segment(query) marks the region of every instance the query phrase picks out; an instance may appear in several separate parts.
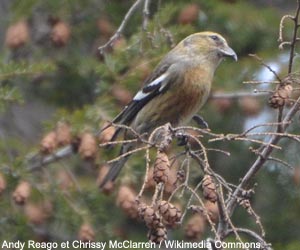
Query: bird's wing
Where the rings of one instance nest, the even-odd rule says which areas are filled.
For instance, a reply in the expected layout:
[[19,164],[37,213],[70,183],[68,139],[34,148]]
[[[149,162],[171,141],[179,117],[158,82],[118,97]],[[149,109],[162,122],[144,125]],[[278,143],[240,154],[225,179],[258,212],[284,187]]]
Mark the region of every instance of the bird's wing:
[[[174,74],[171,74],[169,70],[172,64],[164,64],[164,67],[158,67],[150,76],[145,82],[144,87],[134,96],[132,101],[113,119],[112,123],[116,123],[120,124],[129,125],[136,116],[139,111],[151,100],[156,96],[167,90],[170,84],[174,78]],[[114,141],[117,136],[121,130],[119,127],[115,132],[111,140]]]

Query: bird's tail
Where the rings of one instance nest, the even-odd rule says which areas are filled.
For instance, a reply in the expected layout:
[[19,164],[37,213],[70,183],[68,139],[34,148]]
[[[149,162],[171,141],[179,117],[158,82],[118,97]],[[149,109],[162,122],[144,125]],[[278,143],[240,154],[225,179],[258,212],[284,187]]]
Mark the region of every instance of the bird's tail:
[[[131,155],[128,155],[121,158],[117,161],[112,163],[108,172],[102,181],[99,186],[100,189],[102,189],[107,182],[115,180],[122,169],[126,162],[130,156]],[[122,146],[119,154],[120,156],[128,152],[133,148],[133,144],[132,143],[128,143],[123,145]]]

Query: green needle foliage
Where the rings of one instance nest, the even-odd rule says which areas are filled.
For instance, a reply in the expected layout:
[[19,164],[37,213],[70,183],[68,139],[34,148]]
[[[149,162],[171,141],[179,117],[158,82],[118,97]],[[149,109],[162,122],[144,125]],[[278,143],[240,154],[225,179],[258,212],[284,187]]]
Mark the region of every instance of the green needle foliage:
[[[280,76],[285,77],[287,66],[288,50],[278,50],[278,28],[282,13],[275,6],[260,5],[247,1],[204,0],[190,1],[182,0],[150,1],[148,23],[143,31],[143,6],[139,7],[129,19],[120,37],[102,54],[97,47],[104,45],[118,28],[127,12],[135,1],[105,0],[41,1],[33,0],[21,1],[7,1],[4,17],[6,30],[20,20],[28,25],[28,39],[19,46],[13,48],[3,36],[2,43],[0,71],[0,244],[4,240],[66,241],[80,238],[81,225],[90,225],[94,241],[101,241],[131,239],[137,241],[146,241],[147,230],[144,224],[122,212],[122,203],[118,194],[119,186],[126,184],[137,193],[142,185],[145,171],[145,156],[144,151],[133,157],[111,193],[107,195],[100,192],[97,186],[99,168],[118,154],[118,146],[112,149],[100,148],[97,133],[105,121],[110,121],[127,103],[142,85],[144,81],[164,55],[179,41],[191,33],[207,30],[212,30],[221,33],[238,54],[238,63],[227,60],[217,71],[213,86],[213,93],[251,92],[259,86],[243,83],[243,81],[258,80],[260,76],[266,77],[268,71],[256,60],[247,54],[257,54],[266,62],[273,65]],[[269,161],[252,183],[257,183],[251,204],[265,227],[267,242],[272,242],[274,249],[299,250],[300,173],[283,166],[278,162]],[[268,118],[277,116],[268,105],[268,95],[246,101],[242,98],[210,99],[201,113],[214,133],[241,133],[249,122],[257,120],[261,123],[269,122]],[[230,157],[218,152],[208,152],[211,167],[227,181],[237,184],[256,158],[255,154],[249,151],[249,147],[258,147],[255,143],[237,141],[223,142],[205,145],[230,152]],[[66,145],[55,145],[55,150],[46,156],[39,153],[42,139],[48,132],[56,131],[58,122],[66,122],[70,127],[70,142]],[[283,150],[275,155],[299,170],[298,143],[282,142]],[[89,160],[85,160],[80,147],[83,133],[90,133],[95,136],[96,153]],[[23,205],[16,204],[13,195],[21,179],[31,183],[31,195]],[[233,223],[258,231],[258,226],[242,207],[233,216]],[[184,230],[187,220],[179,227],[171,232],[174,239],[185,239]],[[52,153],[69,146],[73,151],[60,160]],[[45,157],[52,160],[36,171],[27,171],[34,164],[42,162]],[[54,30],[60,22],[68,27],[58,30],[58,42],[54,40]],[[291,37],[293,26],[287,23],[284,30],[284,37]],[[192,181],[198,181],[202,178],[197,171],[192,170]],[[199,240],[212,236],[208,226]],[[275,90],[273,84],[260,88],[264,90]],[[295,124],[291,129],[291,133],[300,133]],[[295,12],[295,6],[291,6],[290,14]],[[151,151],[150,155],[152,160],[156,153]],[[296,56],[295,67],[300,64]],[[181,205],[186,204],[176,196]],[[187,218],[192,216],[188,211]]]

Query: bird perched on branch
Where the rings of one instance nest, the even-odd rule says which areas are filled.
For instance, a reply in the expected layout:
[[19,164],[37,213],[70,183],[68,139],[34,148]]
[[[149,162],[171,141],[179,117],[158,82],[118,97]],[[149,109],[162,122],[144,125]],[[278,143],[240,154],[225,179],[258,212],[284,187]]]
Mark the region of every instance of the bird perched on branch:
[[[149,135],[154,129],[167,123],[169,123],[174,127],[185,124],[195,115],[208,99],[214,74],[217,67],[224,57],[231,57],[237,61],[237,56],[233,49],[229,47],[225,39],[219,34],[207,31],[190,35],[183,40],[166,55],[146,80],[142,89],[136,94],[131,102],[124,108],[122,112],[113,119],[112,123],[127,125],[140,134],[146,133]],[[104,186],[107,181],[114,181],[128,158],[128,155],[117,161],[112,164],[108,173],[100,184],[100,188]],[[122,144],[120,155],[128,152],[134,147],[133,143]],[[120,132],[122,128],[118,128],[112,138],[113,141]]]

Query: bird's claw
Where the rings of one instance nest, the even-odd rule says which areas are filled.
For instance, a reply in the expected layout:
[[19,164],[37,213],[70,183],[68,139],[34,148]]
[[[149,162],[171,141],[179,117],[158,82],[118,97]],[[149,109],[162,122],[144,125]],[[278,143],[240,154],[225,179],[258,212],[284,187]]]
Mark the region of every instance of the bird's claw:
[[186,134],[185,135],[184,131],[180,130],[178,131],[177,131],[176,135],[177,141],[177,145],[179,146],[183,146],[187,144],[188,142],[188,138]]
[[197,123],[197,125],[201,127],[202,128],[207,129],[209,128],[208,123],[204,120],[202,116],[198,115],[194,115],[192,119]]

